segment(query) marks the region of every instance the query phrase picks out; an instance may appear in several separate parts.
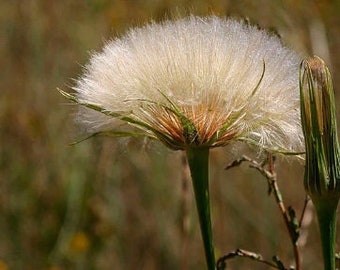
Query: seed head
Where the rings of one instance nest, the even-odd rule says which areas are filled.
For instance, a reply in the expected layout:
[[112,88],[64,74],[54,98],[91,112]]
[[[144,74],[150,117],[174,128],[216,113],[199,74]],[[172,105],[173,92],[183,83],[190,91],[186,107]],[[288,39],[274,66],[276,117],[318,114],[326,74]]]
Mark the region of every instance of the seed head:
[[279,38],[255,27],[232,19],[224,19],[212,16],[203,18],[192,16],[187,18],[150,24],[143,27],[131,29],[123,36],[108,42],[100,53],[94,54],[74,89],[75,95],[64,94],[69,98],[91,109],[82,110],[78,117],[94,132],[109,131],[118,136],[144,136],[159,140],[172,149],[181,150],[191,147],[215,147],[227,145],[235,141],[243,141],[278,152],[290,152],[301,151],[303,144],[300,121],[298,79],[299,57],[293,52],[283,46]]

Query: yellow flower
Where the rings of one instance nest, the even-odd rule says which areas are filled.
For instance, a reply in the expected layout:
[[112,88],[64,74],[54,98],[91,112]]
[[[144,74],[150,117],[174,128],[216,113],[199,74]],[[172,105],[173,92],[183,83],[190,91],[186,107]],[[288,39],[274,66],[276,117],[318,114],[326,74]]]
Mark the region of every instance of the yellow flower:
[[90,245],[90,242],[88,236],[83,232],[77,232],[73,237],[71,240],[70,245],[70,249],[73,251],[82,253],[87,251]]
[[4,262],[0,260],[0,270],[8,270],[9,269],[8,265]]

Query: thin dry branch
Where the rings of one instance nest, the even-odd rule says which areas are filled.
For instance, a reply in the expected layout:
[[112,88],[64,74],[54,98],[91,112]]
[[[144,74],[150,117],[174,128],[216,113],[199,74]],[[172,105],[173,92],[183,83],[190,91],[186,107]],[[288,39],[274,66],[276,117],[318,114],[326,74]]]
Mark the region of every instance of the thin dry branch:
[[[283,218],[290,237],[293,248],[295,261],[296,270],[301,270],[301,259],[298,244],[298,239],[300,232],[300,222],[302,221],[304,212],[303,212],[299,222],[296,218],[294,210],[290,207],[287,208],[284,204],[282,196],[277,181],[277,176],[275,170],[275,156],[269,152],[267,155],[267,159],[260,163],[257,161],[246,156],[242,156],[242,157],[232,162],[225,167],[226,170],[238,166],[244,162],[250,162],[250,167],[255,169],[261,173],[267,180],[269,189],[269,194],[273,194],[276,202],[277,203]],[[307,204],[307,201],[304,203]]]

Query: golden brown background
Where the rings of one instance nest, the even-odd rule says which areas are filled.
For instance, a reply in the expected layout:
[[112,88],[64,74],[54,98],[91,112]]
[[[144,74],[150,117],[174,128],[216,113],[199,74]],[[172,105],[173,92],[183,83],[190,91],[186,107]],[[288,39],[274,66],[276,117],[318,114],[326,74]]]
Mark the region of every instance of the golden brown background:
[[[67,91],[81,73],[91,51],[100,50],[106,40],[119,35],[132,26],[141,25],[153,19],[158,21],[174,14],[181,16],[191,13],[198,15],[216,14],[222,16],[245,17],[265,28],[275,29],[282,37],[283,42],[303,55],[317,54],[326,60],[333,74],[337,101],[340,95],[340,1],[276,0],[213,0],[209,1],[197,0],[82,0],[59,1],[45,0],[0,0],[0,270],[11,269],[80,269],[123,269],[170,270],[206,269],[191,187],[183,190],[181,152],[169,152],[160,144],[146,144],[142,141],[115,140],[108,138],[95,138],[71,147],[69,143],[83,136],[73,121],[72,113],[76,110],[56,91],[57,86]],[[289,240],[277,206],[272,197],[268,197],[266,181],[256,172],[244,165],[227,172],[222,169],[231,158],[226,148],[213,151],[211,158],[211,188],[213,221],[216,252],[218,256],[237,248],[252,250],[269,259],[276,253],[284,261],[293,263]],[[293,205],[300,216],[305,196],[302,185],[303,177],[303,165],[294,161],[285,160],[278,163],[279,182],[287,205]],[[303,231],[302,251],[304,270],[321,269],[322,262],[317,228],[313,210],[308,209],[305,221],[311,222]],[[269,268],[244,259],[233,259],[227,269],[267,269]]]

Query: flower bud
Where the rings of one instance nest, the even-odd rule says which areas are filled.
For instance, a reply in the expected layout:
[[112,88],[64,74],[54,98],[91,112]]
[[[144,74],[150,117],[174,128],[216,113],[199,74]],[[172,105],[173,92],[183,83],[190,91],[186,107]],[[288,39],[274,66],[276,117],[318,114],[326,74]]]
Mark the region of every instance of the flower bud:
[[305,138],[306,158],[305,177],[304,183],[307,192],[313,200],[320,198],[336,200],[340,197],[340,175],[339,166],[340,154],[337,133],[337,126],[335,112],[335,105],[333,88],[331,75],[325,63],[319,57],[315,56],[303,61],[300,67],[300,85],[301,107],[301,118],[303,130]]

